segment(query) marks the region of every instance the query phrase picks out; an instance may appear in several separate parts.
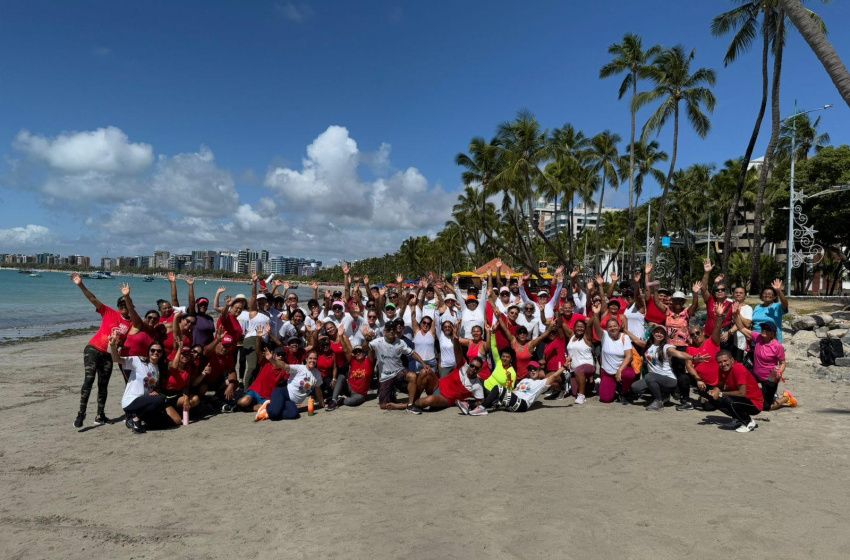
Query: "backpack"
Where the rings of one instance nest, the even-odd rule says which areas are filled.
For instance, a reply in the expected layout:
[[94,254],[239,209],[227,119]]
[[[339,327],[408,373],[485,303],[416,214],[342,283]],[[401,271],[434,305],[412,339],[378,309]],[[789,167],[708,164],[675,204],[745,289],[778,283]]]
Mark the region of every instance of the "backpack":
[[843,346],[841,340],[835,339],[822,339],[820,342],[820,350],[819,355],[820,361],[823,366],[833,366],[836,362],[836,358],[844,357]]

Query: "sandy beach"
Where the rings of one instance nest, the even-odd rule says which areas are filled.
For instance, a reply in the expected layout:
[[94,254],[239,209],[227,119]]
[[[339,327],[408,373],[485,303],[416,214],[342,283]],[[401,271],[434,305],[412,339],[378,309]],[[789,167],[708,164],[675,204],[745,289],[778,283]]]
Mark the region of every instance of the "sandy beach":
[[[850,462],[850,384],[816,379],[808,360],[792,359],[786,377],[802,406],[760,415],[758,430],[746,435],[719,430],[719,413],[665,411],[651,414],[636,406],[601,405],[595,398],[578,407],[571,401],[545,401],[526,414],[495,413],[483,418],[462,417],[453,409],[419,416],[378,410],[376,402],[289,422],[253,424],[250,414],[221,415],[181,428],[135,436],[121,424],[92,428],[93,401],[84,431],[71,427],[78,403],[85,335],[38,343],[22,343],[0,348],[0,470],[4,490],[0,503],[0,558],[294,558],[528,558],[848,558],[850,538],[844,528],[850,495],[847,466]],[[121,376],[116,371],[111,382],[107,414],[120,419]]]

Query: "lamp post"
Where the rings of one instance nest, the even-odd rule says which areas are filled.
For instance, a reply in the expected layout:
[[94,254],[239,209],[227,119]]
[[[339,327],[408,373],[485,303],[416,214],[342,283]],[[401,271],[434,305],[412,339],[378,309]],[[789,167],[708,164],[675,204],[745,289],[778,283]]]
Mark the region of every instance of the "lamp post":
[[832,107],[830,103],[820,108],[806,111],[797,112],[797,103],[795,99],[795,113],[789,117],[782,120],[785,121],[791,120],[792,128],[791,165],[790,190],[789,219],[789,227],[786,252],[786,289],[790,295],[792,292],[792,264],[794,249],[794,218],[795,196],[795,173],[796,151],[796,117],[809,113],[828,109]]

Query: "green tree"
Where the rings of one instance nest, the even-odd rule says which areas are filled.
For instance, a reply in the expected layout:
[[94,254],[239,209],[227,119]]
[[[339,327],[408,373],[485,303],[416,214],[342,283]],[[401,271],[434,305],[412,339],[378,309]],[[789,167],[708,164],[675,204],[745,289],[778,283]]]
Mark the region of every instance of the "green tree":
[[[602,213],[606,182],[616,189],[619,185],[617,170],[619,155],[617,145],[621,140],[620,136],[607,130],[592,137],[588,151],[588,156],[592,164],[592,168],[595,173],[601,173],[601,184],[598,207],[598,212]],[[602,216],[598,215],[595,237],[595,247],[596,251],[595,262],[595,271],[598,272],[600,267],[600,233]]]
[[777,153],[791,158],[792,144],[796,144],[796,160],[807,160],[812,149],[817,153],[830,144],[831,140],[828,133],[819,133],[818,128],[821,119],[820,115],[812,122],[807,114],[802,114],[781,122],[780,135],[778,142]]

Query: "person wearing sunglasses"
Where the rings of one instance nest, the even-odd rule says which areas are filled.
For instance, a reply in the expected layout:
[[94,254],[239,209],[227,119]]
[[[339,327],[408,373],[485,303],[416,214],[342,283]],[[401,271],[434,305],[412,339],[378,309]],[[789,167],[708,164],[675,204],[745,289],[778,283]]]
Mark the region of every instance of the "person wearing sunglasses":
[[[412,340],[416,354],[421,358],[423,364],[428,366],[432,369],[436,369],[437,365],[436,352],[436,329],[435,322],[432,316],[426,314],[418,323],[414,314],[411,318],[414,335]],[[423,367],[417,362],[411,362],[408,367],[412,373],[417,373]]]
[[342,335],[342,343],[349,366],[347,371],[338,372],[332,381],[333,389],[332,398],[327,404],[327,410],[332,411],[342,406],[357,407],[366,401],[368,393],[374,374],[374,354],[369,344],[362,344],[352,345],[352,341],[345,335]]
[[[723,338],[727,341],[721,345],[726,349],[730,349],[734,347],[734,341],[729,341],[728,333],[734,324],[732,313],[732,302],[729,298],[729,292],[726,283],[724,283],[722,274],[716,277],[710,293],[709,288],[709,280],[710,274],[714,267],[709,259],[705,259],[701,293],[703,301],[705,302],[707,315],[705,327],[705,331],[709,333],[713,332],[714,322],[719,319],[722,324],[722,333],[728,335]],[[718,304],[722,304],[722,313],[717,315]]]
[[519,381],[512,392],[501,386],[497,387],[487,395],[479,409],[469,411],[468,414],[472,416],[488,415],[488,408],[502,409],[508,412],[526,413],[542,394],[551,389],[559,393],[563,392],[565,387],[563,376],[565,370],[569,365],[570,358],[568,357],[564,365],[555,371],[547,374],[545,368],[535,361],[529,362],[529,376]]
[[[704,410],[712,410],[711,400],[707,393],[712,389],[720,385],[720,375],[716,357],[720,349],[722,324],[720,321],[715,321],[714,329],[707,338],[705,329],[698,324],[694,324],[689,327],[689,345],[685,352],[696,359],[692,362],[686,364],[687,376],[678,377],[679,392],[688,391],[692,382],[696,383],[698,392],[702,399]],[[692,410],[695,406],[688,400],[675,408],[678,410]],[[709,357],[707,361],[698,362],[696,356]],[[716,311],[723,312],[722,305],[718,304]]]
[[466,399],[474,399],[478,411],[484,398],[484,391],[478,376],[483,366],[484,360],[479,357],[473,358],[468,364],[464,364],[464,353],[458,337],[457,326],[447,322],[452,331],[451,338],[453,345],[454,360],[460,365],[455,367],[449,375],[439,379],[434,372],[420,374],[416,380],[416,392],[417,396],[425,392],[426,396],[417,398],[414,404],[416,408],[420,410],[428,408],[432,411],[448,408],[457,405],[464,414],[471,413]]
[[126,387],[122,398],[121,405],[125,413],[125,424],[136,434],[144,434],[145,430],[143,423],[161,416],[167,405],[166,399],[156,391],[165,363],[165,349],[161,343],[155,342],[149,347],[147,356],[120,357],[118,350],[121,335],[114,333],[108,336],[109,349],[113,360],[130,372]]
[[737,362],[743,362],[745,356],[747,351],[748,343],[747,339],[740,331],[737,326],[737,320],[740,320],[746,328],[752,328],[754,308],[746,303],[747,297],[747,292],[744,287],[740,286],[733,289],[733,307],[736,303],[738,307],[737,317],[732,327],[729,332],[721,335],[721,342],[724,336],[734,337],[734,348],[731,350]]

